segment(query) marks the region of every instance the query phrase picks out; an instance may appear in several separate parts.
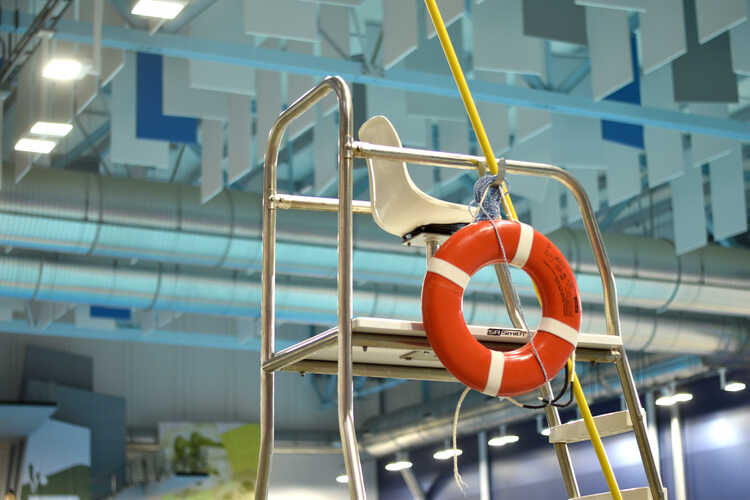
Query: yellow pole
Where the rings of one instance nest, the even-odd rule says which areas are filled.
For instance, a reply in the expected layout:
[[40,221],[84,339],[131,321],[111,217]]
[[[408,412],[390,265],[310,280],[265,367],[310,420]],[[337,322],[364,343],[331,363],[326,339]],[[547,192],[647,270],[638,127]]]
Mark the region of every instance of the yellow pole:
[[[476,135],[485,157],[491,174],[497,176],[498,168],[495,156],[483,126],[467,83],[441,15],[435,0],[425,0],[428,10],[460,94]],[[574,396],[582,414],[584,422],[612,496],[614,500],[622,500],[622,496],[592,415],[573,365],[572,361],[568,359],[568,365],[572,374],[572,385]],[[511,220],[519,220],[504,180],[501,185],[503,207]]]

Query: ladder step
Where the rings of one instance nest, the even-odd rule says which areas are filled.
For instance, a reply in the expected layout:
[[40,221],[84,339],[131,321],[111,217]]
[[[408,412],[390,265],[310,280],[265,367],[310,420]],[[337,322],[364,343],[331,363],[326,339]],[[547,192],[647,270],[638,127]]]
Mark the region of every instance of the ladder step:
[[[640,487],[642,488],[637,488],[621,490],[623,500],[653,500],[650,489],[649,487]],[[576,497],[571,500],[612,500],[612,495],[608,492],[604,493],[601,493],[590,495]],[[667,491],[665,487],[664,493],[665,498],[667,498]]]
[[[601,437],[616,435],[631,431],[633,427],[629,412],[626,410],[595,416],[594,421]],[[549,443],[574,443],[589,440],[589,436],[584,423],[583,418],[557,426],[553,426],[550,430]],[[642,416],[645,416],[645,411],[641,409]]]

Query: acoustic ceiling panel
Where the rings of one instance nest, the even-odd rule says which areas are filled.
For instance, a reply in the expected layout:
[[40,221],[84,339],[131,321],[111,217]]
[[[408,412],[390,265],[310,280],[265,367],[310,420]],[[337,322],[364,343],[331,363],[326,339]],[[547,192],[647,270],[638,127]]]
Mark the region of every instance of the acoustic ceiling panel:
[[530,207],[531,223],[537,231],[544,233],[549,233],[561,227],[562,225],[562,211],[560,205],[560,188],[558,183],[552,182],[547,187],[545,196],[541,201],[529,200]]
[[426,143],[426,119],[407,115],[407,93],[399,90],[376,86],[368,86],[366,90],[366,107],[368,116],[383,115],[389,119],[397,131],[403,144],[409,146],[432,147],[432,144]]
[[[735,148],[736,143],[729,139],[721,137],[696,134],[691,134],[691,144],[693,165],[697,167],[715,160],[730,153]],[[688,106],[692,114],[728,119],[728,110],[726,104],[718,103],[693,103]]]
[[630,43],[630,32],[627,12],[591,7],[586,7],[587,30],[591,67],[592,87],[594,100],[600,100],[623,87],[633,81],[633,74]]
[[[243,12],[244,8],[242,0],[225,0],[212,4],[188,25],[190,35],[199,39],[213,40],[247,45],[249,51],[253,49],[255,42],[255,38],[246,34],[243,21]],[[255,87],[254,68],[218,62],[189,59],[189,78],[190,86],[199,89],[226,92],[247,95],[255,95]]]
[[244,0],[244,8],[245,32],[249,34],[275,37],[312,42],[317,41],[317,5],[299,0],[275,0],[271,2],[264,0]]
[[[674,179],[683,174],[684,168],[682,135],[680,131],[653,127],[644,127],[644,143],[646,154],[649,187],[654,187]],[[643,77],[641,92],[643,106],[654,108],[660,108],[677,111],[678,107],[673,98],[673,90],[671,65],[665,65],[650,74]]]
[[465,109],[460,99],[456,98],[438,96],[413,92],[406,92],[406,109],[408,115],[423,118],[428,118],[460,122],[465,124],[467,117]]
[[718,241],[747,231],[747,209],[741,144],[736,144],[728,155],[716,160],[710,164],[709,173],[714,239]]
[[228,102],[226,93],[193,88],[189,87],[188,66],[188,60],[180,58],[164,57],[163,64],[163,107],[162,112],[167,115],[196,118],[204,118],[212,120],[221,120],[226,121],[228,117]]
[[201,143],[202,147],[201,154],[201,203],[206,203],[220,193],[223,187],[222,153],[223,149],[223,123],[220,121],[203,119],[201,127]]
[[[439,120],[437,123],[438,129],[438,149],[441,151],[465,154],[469,154],[469,132],[467,120],[465,118],[463,122]],[[445,168],[440,168],[439,175],[442,183],[444,183],[464,173],[464,171],[455,169]]]
[[748,16],[748,9],[747,0],[695,0],[696,14],[699,42],[704,43],[744,22]]
[[704,208],[705,204],[703,188],[703,181],[701,169],[685,168],[685,174],[671,182],[672,194],[672,208],[676,254],[680,255],[701,248],[707,244],[706,220]]
[[473,62],[475,70],[503,71],[537,75],[543,78],[546,76],[545,47],[543,40],[525,35],[522,29],[523,21],[523,9],[522,0],[495,0],[475,6],[472,14],[473,28]]
[[735,73],[741,74],[746,76],[750,76],[750,50],[747,49],[750,47],[750,21],[746,21],[730,31],[730,45],[732,57],[732,63]]
[[232,184],[244,176],[252,168],[251,157],[251,147],[252,141],[251,132],[251,102],[249,96],[237,95],[229,95],[229,104],[228,143],[228,184]]
[[329,115],[321,118],[314,126],[313,132],[314,138],[314,192],[318,194],[332,181],[336,181],[337,172],[338,168],[337,163],[337,128],[333,116]]
[[[600,174],[600,170],[576,169],[573,173],[582,185],[589,199],[590,204],[595,212],[600,208],[599,178]],[[568,194],[567,199],[567,213],[570,220],[577,220],[581,218],[581,213],[575,198],[566,190]]]
[[508,151],[510,142],[509,110],[507,106],[499,103],[479,102],[477,108],[492,147],[496,156],[499,156]]
[[[437,5],[439,9],[445,25],[449,26],[464,15],[466,3],[464,0],[437,0]],[[436,37],[437,34],[428,11],[425,8],[425,22],[427,37],[429,39]]]
[[601,137],[601,125],[599,120],[590,118],[567,115],[552,115],[552,128],[543,133],[548,137],[553,162],[568,167],[586,167],[593,168],[600,167],[604,164],[603,151],[603,141]]
[[642,188],[639,161],[639,150],[608,141],[604,141],[604,159],[607,170],[607,193],[609,206],[613,206],[640,194]]
[[112,81],[112,96],[110,102],[111,114],[110,153],[111,162],[159,168],[169,168],[169,142],[143,139],[136,138],[136,53],[128,52],[125,57],[126,62],[122,69]]
[[[698,102],[737,102],[738,98],[737,81],[732,66],[731,54],[728,33],[724,33],[703,44],[699,43],[697,30],[694,0],[684,0],[685,18],[685,27],[688,52],[672,62],[675,100],[679,102],[689,101]],[[701,78],[696,75],[710,75],[710,78]]]
[[417,15],[416,0],[383,0],[383,18],[382,27],[383,31],[382,48],[382,62],[385,69],[392,67],[417,48],[418,44],[417,31]]
[[256,143],[259,145],[258,150],[258,160],[263,160],[265,152],[265,145],[267,141],[270,130],[281,111],[281,73],[273,71],[259,70],[256,73],[257,99],[257,114]]
[[587,45],[586,21],[584,8],[575,4],[574,0],[556,0],[551,2],[547,0],[524,0],[523,5],[523,27],[525,35],[583,45]]
[[[515,143],[512,148],[507,154],[507,158],[520,161],[528,161],[544,163],[554,163],[553,159],[550,153],[549,141],[547,136],[548,131],[532,138],[523,143]],[[555,183],[546,178],[518,175],[506,174],[509,190],[514,195],[518,195],[537,202],[542,202],[545,198],[545,194],[547,190],[547,186]]]
[[[431,39],[425,39],[421,40],[417,49],[405,57],[402,64],[406,69],[428,73],[438,73],[446,76],[452,78],[449,66],[446,61],[444,52],[439,39],[436,37]],[[455,43],[459,43],[463,36],[463,20],[459,20],[447,28],[449,36]],[[463,51],[459,50],[457,56],[462,67],[470,67],[470,62]]]
[[349,19],[349,8],[332,5],[321,5],[319,15],[321,35],[320,34],[321,46],[321,56],[335,58],[348,58],[350,54]]
[[650,0],[575,0],[576,5],[592,7],[598,7],[602,8],[629,11],[645,12],[650,5]]
[[[287,94],[285,102],[289,105],[305,93],[315,85],[316,79],[312,76],[287,73]],[[287,133],[289,138],[293,139],[312,127],[316,118],[316,109],[312,108],[290,123]],[[307,42],[289,41],[287,44],[287,51],[312,55],[313,51],[313,45]]]
[[685,27],[685,16],[683,0],[661,0],[649,2],[647,13],[639,14],[642,51],[642,59],[643,72],[647,74],[674,60],[687,52],[687,45]]

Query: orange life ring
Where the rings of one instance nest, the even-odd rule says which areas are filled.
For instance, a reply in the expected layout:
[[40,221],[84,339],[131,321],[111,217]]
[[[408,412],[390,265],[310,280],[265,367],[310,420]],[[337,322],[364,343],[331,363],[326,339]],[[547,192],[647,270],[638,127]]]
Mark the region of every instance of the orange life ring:
[[490,350],[479,343],[468,330],[462,311],[463,293],[472,275],[484,266],[504,262],[493,223],[497,228],[510,264],[527,272],[537,287],[542,301],[542,317],[533,342],[550,379],[560,371],[575,348],[581,321],[580,296],[573,272],[561,252],[543,235],[526,224],[513,221],[480,221],[464,227],[448,239],[430,260],[423,285],[421,302],[424,326],[429,342],[445,367],[459,380],[469,387],[492,396],[513,396],[528,392],[542,385],[546,379],[529,343],[509,352]]

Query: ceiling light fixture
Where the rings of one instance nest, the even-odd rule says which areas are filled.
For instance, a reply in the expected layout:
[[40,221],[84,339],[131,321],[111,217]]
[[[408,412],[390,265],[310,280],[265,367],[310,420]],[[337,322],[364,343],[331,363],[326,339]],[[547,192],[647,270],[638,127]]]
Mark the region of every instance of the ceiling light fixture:
[[55,122],[38,121],[31,127],[30,133],[36,135],[58,137],[64,137],[72,130],[73,126],[69,123]]
[[338,474],[335,479],[337,483],[343,484],[347,484],[349,480],[348,475],[346,474]]
[[517,442],[520,440],[519,435],[507,434],[495,436],[488,440],[488,445],[492,447],[500,447]]
[[681,393],[676,393],[672,396],[675,402],[680,403],[691,401],[693,399],[693,395],[691,393],[683,392],[679,392]]
[[185,6],[185,3],[179,1],[157,0],[139,0],[135,5],[131,11],[132,14],[142,16],[170,20],[178,16]]
[[43,78],[62,81],[69,81],[79,79],[86,75],[86,70],[83,64],[78,60],[70,58],[52,58],[44,67],[42,73]]
[[742,382],[738,381],[732,381],[727,383],[726,383],[723,388],[724,391],[731,392],[738,392],[746,389],[746,384]]
[[413,464],[411,461],[405,460],[396,460],[385,465],[385,469],[388,471],[400,471],[412,468]]
[[447,460],[452,458],[455,456],[461,456],[463,452],[462,449],[449,447],[449,448],[442,449],[437,451],[433,454],[433,458],[437,460]]
[[18,140],[14,148],[16,151],[23,152],[43,154],[47,154],[51,152],[56,145],[56,142],[48,140],[28,138],[25,137]]

